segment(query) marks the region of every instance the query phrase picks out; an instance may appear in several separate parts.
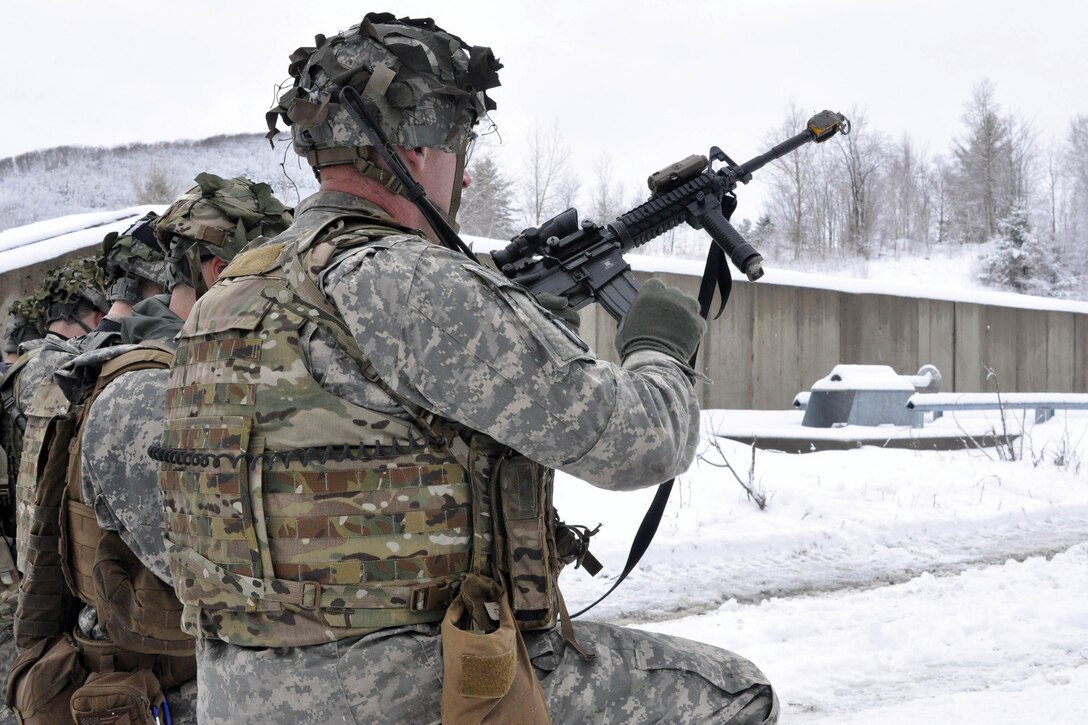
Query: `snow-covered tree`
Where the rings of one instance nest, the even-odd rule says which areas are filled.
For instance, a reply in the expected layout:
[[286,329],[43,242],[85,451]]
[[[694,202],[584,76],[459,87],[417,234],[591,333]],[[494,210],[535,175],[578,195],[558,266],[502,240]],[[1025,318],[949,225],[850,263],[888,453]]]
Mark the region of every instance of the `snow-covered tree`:
[[502,173],[491,154],[484,154],[473,159],[469,169],[472,181],[469,187],[465,190],[458,218],[464,233],[495,239],[508,239],[516,233],[516,214],[513,203],[513,190],[511,185]]
[[1029,214],[1023,207],[1017,206],[1010,211],[1009,215],[998,222],[998,235],[991,240],[992,248],[979,257],[980,267],[979,280],[988,285],[1014,292],[1052,297],[1067,297],[1077,281],[1065,265],[1060,264],[1052,246],[1039,240],[1033,230]]

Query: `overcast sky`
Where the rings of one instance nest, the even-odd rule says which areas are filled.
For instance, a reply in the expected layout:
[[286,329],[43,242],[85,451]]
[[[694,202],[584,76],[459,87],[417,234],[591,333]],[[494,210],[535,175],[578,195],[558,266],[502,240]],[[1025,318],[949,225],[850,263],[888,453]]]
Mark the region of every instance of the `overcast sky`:
[[264,130],[264,112],[272,104],[277,83],[286,78],[287,55],[298,46],[312,44],[315,33],[331,34],[358,21],[368,9],[429,16],[471,44],[490,45],[505,66],[493,116],[503,139],[500,161],[515,174],[531,127],[557,123],[586,177],[604,153],[632,190],[653,170],[717,144],[739,162],[760,153],[792,103],[804,112],[861,109],[872,127],[898,140],[905,132],[930,153],[944,153],[961,130],[960,117],[974,85],[989,78],[1001,106],[1034,122],[1043,142],[1063,139],[1071,117],[1088,112],[1088,4],[1069,0],[919,0],[899,4],[874,0],[619,1],[580,0],[383,3],[192,0],[185,2],[40,0],[6,5],[0,35],[0,55],[5,73],[0,157],[63,144],[109,145]]

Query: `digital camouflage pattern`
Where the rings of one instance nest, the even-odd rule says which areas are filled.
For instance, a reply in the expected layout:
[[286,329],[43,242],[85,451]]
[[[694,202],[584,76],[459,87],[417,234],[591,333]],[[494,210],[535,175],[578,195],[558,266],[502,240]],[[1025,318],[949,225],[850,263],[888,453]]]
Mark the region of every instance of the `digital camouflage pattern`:
[[489,48],[465,44],[461,39],[440,29],[429,19],[397,19],[389,13],[368,13],[360,24],[331,37],[317,36],[316,47],[301,47],[290,56],[289,72],[295,83],[267,115],[271,138],[276,134],[277,118],[291,128],[296,153],[304,157],[320,149],[369,147],[374,143],[340,104],[336,95],[342,86],[351,85],[378,108],[383,128],[392,143],[406,147],[432,147],[456,154],[464,150],[472,126],[496,106],[485,92],[499,85],[497,71],[502,67]]
[[[687,469],[698,438],[698,409],[690,382],[682,366],[663,353],[640,350],[619,366],[601,361],[558,319],[539,307],[524,289],[460,256],[390,226],[385,236],[335,255],[319,277],[319,287],[382,380],[404,398],[437,415],[486,434],[536,460],[608,488],[629,489],[656,484]],[[379,713],[391,722],[436,722],[439,715],[442,658],[436,625],[386,629],[363,637],[298,648],[241,647],[207,638],[198,650],[201,722],[265,719],[271,722],[372,722]],[[577,639],[598,657],[589,665],[569,648],[557,630],[526,634],[555,722],[604,721],[622,722],[655,721],[655,713],[677,722],[717,721],[734,713],[734,722],[774,722],[774,695],[754,665],[731,653],[698,644],[602,625],[576,624]],[[336,398],[408,423],[410,417],[382,386],[371,381],[331,326],[309,323],[300,328],[301,359],[312,378]],[[302,204],[294,227],[267,245],[315,239],[350,247],[354,240],[337,240],[337,230],[350,228],[354,219],[384,217],[379,209],[356,196],[322,191]],[[206,385],[186,393],[207,401],[247,395],[244,386],[219,389]],[[261,297],[251,291],[246,297],[255,316],[267,314]],[[221,324],[251,330],[236,301],[234,318]],[[308,426],[301,426],[308,437],[287,442],[300,447],[315,442]],[[330,246],[315,245],[314,256],[333,253]],[[235,577],[239,593],[253,580]]]
[[[386,630],[369,636],[310,647],[275,650],[250,650],[207,639],[198,653],[201,668],[198,706],[201,724],[252,722],[313,724],[336,723],[439,723],[443,667],[441,639],[434,624]],[[777,722],[778,700],[763,674],[751,662],[730,652],[693,641],[593,622],[576,622],[578,641],[598,654],[594,662],[585,662],[556,631],[523,634],[554,723],[599,723],[611,725],[649,723],[762,725]]]

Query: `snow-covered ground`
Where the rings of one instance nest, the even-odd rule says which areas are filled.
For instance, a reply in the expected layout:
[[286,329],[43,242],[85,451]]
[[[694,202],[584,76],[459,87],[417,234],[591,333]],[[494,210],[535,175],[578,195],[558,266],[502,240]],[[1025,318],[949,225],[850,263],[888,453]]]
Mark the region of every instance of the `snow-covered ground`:
[[[703,422],[704,446],[691,470],[679,480],[655,541],[634,574],[585,618],[603,619],[716,644],[747,656],[762,668],[779,691],[783,723],[1088,723],[1088,411],[1061,413],[1043,424],[1027,423],[1014,448],[1020,460],[1004,461],[996,449],[972,447],[951,451],[889,449],[876,446],[799,455],[756,450],[714,434],[729,431],[733,419],[765,416],[767,430],[781,431],[783,414],[707,410]],[[564,476],[557,485],[556,506],[566,521],[603,526],[592,547],[607,569],[593,580],[582,571],[565,571],[562,585],[572,612],[597,598],[623,566],[631,538],[654,492],[611,493]],[[996,413],[957,414],[957,428],[1001,431],[1002,422]],[[748,497],[723,461],[768,497],[762,512]],[[1017,432],[1024,418],[1010,413],[1006,422]],[[906,435],[908,429],[888,429],[888,437]]]

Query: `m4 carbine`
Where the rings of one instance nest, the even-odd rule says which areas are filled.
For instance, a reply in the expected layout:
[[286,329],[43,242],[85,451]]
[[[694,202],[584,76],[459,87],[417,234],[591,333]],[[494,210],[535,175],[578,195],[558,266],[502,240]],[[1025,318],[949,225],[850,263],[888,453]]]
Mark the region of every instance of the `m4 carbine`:
[[[762,257],[733,227],[722,212],[722,199],[741,183],[749,183],[755,170],[811,141],[821,143],[841,131],[845,136],[849,131],[849,121],[841,114],[825,110],[810,118],[804,130],[765,153],[739,165],[715,145],[706,156],[692,155],[651,175],[647,181],[652,195],[647,201],[602,227],[590,220],[579,222],[577,209],[570,208],[537,227],[526,229],[507,246],[492,253],[493,262],[506,276],[534,292],[566,297],[575,310],[596,301],[617,320],[627,312],[640,287],[623,255],[685,222],[697,229],[705,229],[715,243],[750,281],[763,276]],[[714,161],[725,163],[721,168],[713,169]]]

